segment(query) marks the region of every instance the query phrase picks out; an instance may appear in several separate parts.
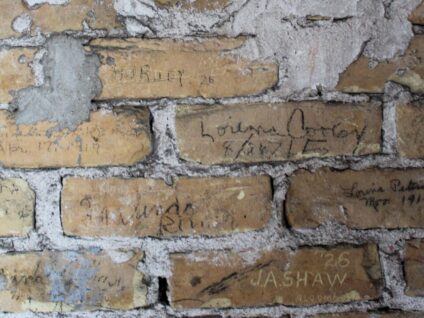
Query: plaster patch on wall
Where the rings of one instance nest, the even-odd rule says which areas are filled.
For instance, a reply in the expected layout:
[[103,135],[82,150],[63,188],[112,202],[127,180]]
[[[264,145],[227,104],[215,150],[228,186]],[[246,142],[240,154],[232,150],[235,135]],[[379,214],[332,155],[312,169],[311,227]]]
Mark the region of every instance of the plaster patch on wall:
[[242,35],[252,35],[247,43],[238,52],[241,56],[251,59],[265,58],[280,64],[280,82],[274,95],[286,97],[307,90],[315,90],[319,88],[330,90],[334,89],[338,82],[340,74],[363,53],[374,61],[380,61],[403,54],[413,35],[408,16],[422,0],[394,0],[389,2],[370,0],[342,0],[338,1],[322,0],[236,0],[224,9],[219,11],[187,11],[170,8],[164,9],[156,6],[153,0],[117,0],[115,8],[120,15],[125,17],[127,29],[132,35],[146,35],[152,37],[173,37],[196,36],[209,32],[225,36],[236,37]]
[[67,128],[74,130],[84,121],[88,120],[91,108],[91,100],[101,92],[101,82],[98,76],[98,69],[100,65],[100,61],[98,57],[85,51],[80,41],[66,36],[54,36],[48,40],[46,47],[47,52],[42,61],[44,71],[45,81],[42,86],[25,88],[17,92],[11,106],[17,110],[16,117],[17,124],[32,124],[41,121],[54,122],[58,124],[53,130],[60,130]]
[[23,0],[26,5],[30,8],[33,8],[39,5],[45,4],[56,5],[64,5],[68,4],[71,0]]

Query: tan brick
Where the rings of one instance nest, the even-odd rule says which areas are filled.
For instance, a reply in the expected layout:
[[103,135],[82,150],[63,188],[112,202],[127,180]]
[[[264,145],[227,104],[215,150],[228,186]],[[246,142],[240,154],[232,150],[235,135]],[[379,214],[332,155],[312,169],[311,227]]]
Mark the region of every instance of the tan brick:
[[419,318],[423,317],[423,315],[418,313],[398,313],[382,314],[374,313],[370,314],[364,313],[342,313],[338,314],[330,314],[326,315],[326,314],[314,316],[316,318],[345,318],[343,317],[350,318]]
[[423,315],[418,313],[400,313],[382,314],[374,313],[370,314],[364,313],[339,313],[341,314],[337,314],[319,315],[313,317],[318,318],[340,318],[344,317],[349,318],[419,318],[423,317]]
[[164,181],[149,179],[126,179],[114,178],[93,180],[81,178],[65,178],[62,196],[62,222],[65,234],[81,236],[172,236],[209,235],[213,236],[236,232],[261,229],[267,224],[270,218],[272,208],[271,203],[272,198],[271,183],[268,177],[257,177],[225,178],[182,178],[175,180],[173,186],[166,185]]
[[31,68],[29,65],[32,61],[34,57],[35,51],[34,49],[15,48],[14,49],[0,50],[0,68],[1,72],[0,77],[0,103],[8,103],[13,99],[12,92],[34,84],[34,79]]
[[397,107],[396,116],[398,152],[402,157],[415,158],[424,158],[424,107],[420,104],[416,105],[402,105]]
[[406,281],[406,289],[405,293],[409,296],[424,296],[424,281],[422,275],[424,268],[424,240],[412,240],[406,242],[405,253],[405,259],[404,261]]
[[360,171],[347,170],[343,171],[333,171],[327,167],[314,172],[310,172],[303,170],[296,172],[291,178],[286,200],[286,213],[289,224],[295,228],[314,228],[329,222],[339,223],[355,229],[384,228],[419,228],[424,227],[424,169],[395,170],[389,169],[368,169]]
[[380,296],[381,280],[381,272],[376,245],[359,247],[340,246],[328,249],[320,248],[302,248],[294,252],[283,250],[277,250],[261,253],[255,257],[249,252],[238,254],[234,252],[198,252],[191,254],[175,254],[171,256],[173,274],[171,280],[171,301],[173,306],[177,308],[210,307],[236,307],[270,305],[274,304],[297,305],[308,305],[330,303],[343,303],[360,300],[376,299]]
[[381,108],[375,105],[328,105],[321,103],[305,102],[301,103],[207,106],[182,106],[177,108],[176,124],[177,138],[180,154],[183,159],[195,161],[205,164],[270,161],[281,160],[294,160],[315,157],[327,157],[341,155],[361,155],[380,152],[381,120]]
[[406,86],[414,93],[424,93],[424,64],[421,62],[424,58],[424,36],[418,35],[412,39],[410,44],[404,55],[404,56],[392,59],[388,61],[379,63],[374,67],[370,67],[370,61],[367,57],[362,56],[354,62],[341,74],[339,82],[336,89],[350,93],[383,93],[385,82],[390,81]]
[[83,31],[83,24],[86,23],[91,29],[113,29],[122,28],[121,24],[118,22],[116,12],[113,6],[113,0],[73,0],[65,5],[52,5],[44,4],[30,10],[23,4],[23,1],[11,0],[0,0],[0,38],[15,36],[21,35],[13,29],[13,21],[18,17],[24,15],[31,17],[32,21],[31,29],[33,32],[36,28],[40,28],[42,32],[50,33],[51,32],[60,32],[68,30]]
[[195,1],[189,0],[155,0],[155,4],[159,7],[163,7],[167,8],[172,7],[176,7],[180,8],[184,10],[205,11],[214,10],[221,10],[230,4],[230,0],[193,0]]
[[398,313],[386,314],[376,317],[383,318],[422,318],[424,315],[424,313],[411,313],[405,312],[407,313]]
[[27,182],[21,179],[0,179],[0,236],[25,236],[33,229],[34,217],[35,195]]
[[409,17],[409,21],[414,24],[424,25],[424,2],[422,2],[411,14]]
[[312,316],[309,317],[311,318],[352,318],[371,318],[371,316],[369,314],[365,313],[341,313],[337,314],[324,314]]
[[135,269],[143,254],[137,251],[126,260],[115,260],[105,253],[71,252],[56,252],[50,251],[5,255],[0,256],[0,272],[1,278],[0,305],[1,311],[11,312],[32,311],[41,312],[64,311],[73,311],[103,309],[130,309],[146,305],[146,287],[143,282],[143,275]]
[[103,89],[99,99],[130,98],[155,98],[168,97],[172,98],[197,97],[223,97],[252,95],[260,93],[274,85],[278,79],[278,65],[252,61],[232,55],[229,52],[243,45],[244,38],[231,39],[220,38],[198,41],[159,40],[137,39],[115,40],[95,40],[91,42],[92,49],[102,56],[102,64],[98,72],[103,84]]
[[100,110],[91,114],[89,122],[84,122],[74,131],[64,130],[56,132],[54,123],[42,122],[32,125],[16,125],[12,114],[6,111],[0,111],[0,161],[3,166],[10,167],[35,168],[46,167],[68,167],[91,166],[120,165],[131,165],[145,158],[151,152],[149,121],[148,111],[139,109],[124,108],[113,111]]

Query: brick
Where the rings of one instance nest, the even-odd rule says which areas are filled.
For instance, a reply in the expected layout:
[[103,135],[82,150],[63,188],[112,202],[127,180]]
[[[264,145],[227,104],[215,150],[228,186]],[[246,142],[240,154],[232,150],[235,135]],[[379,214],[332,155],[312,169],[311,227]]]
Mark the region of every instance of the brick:
[[414,24],[424,25],[424,2],[422,2],[411,14],[409,17],[409,21]]
[[302,103],[268,104],[211,106],[181,106],[177,108],[176,123],[177,139],[180,155],[183,159],[207,164],[272,161],[281,160],[295,160],[316,157],[326,157],[342,155],[361,155],[379,152],[381,139],[381,108],[374,105],[328,105],[316,102],[304,102]]
[[311,318],[352,318],[372,318],[369,314],[365,313],[340,313],[338,314],[324,314],[312,316],[309,317]]
[[384,84],[389,80],[408,87],[414,93],[424,93],[424,81],[422,78],[424,75],[424,66],[421,61],[424,59],[424,36],[418,35],[412,39],[408,48],[403,56],[379,63],[374,67],[370,67],[370,60],[365,56],[361,56],[346,69],[340,76],[339,82],[336,89],[348,93],[383,93],[384,89]]
[[143,179],[126,179],[114,178],[93,180],[81,178],[65,178],[63,186],[62,201],[62,224],[67,235],[86,236],[172,236],[207,235],[213,236],[236,232],[262,229],[269,221],[272,208],[272,194],[270,178],[263,176],[257,177],[225,178],[180,178],[175,181],[173,186],[166,185],[163,180]]
[[373,314],[361,313],[341,313],[339,314],[326,314],[314,316],[316,318],[342,318],[346,317],[347,318],[421,318],[423,314],[415,313],[399,313],[381,314],[371,313]]
[[424,228],[424,169],[397,170],[372,168],[360,171],[347,170],[343,171],[334,171],[328,168],[324,168],[314,172],[310,172],[303,170],[296,172],[291,178],[286,200],[286,216],[291,227],[298,228],[315,228],[328,222],[342,224],[354,229],[386,228],[390,229],[401,228]]
[[62,252],[48,251],[5,255],[0,256],[0,270],[1,280],[0,307],[1,311],[12,312],[32,311],[39,312],[73,311],[103,309],[131,309],[146,305],[146,287],[143,282],[143,274],[136,270],[136,266],[142,258],[142,253],[137,251],[127,260],[115,260],[107,254],[102,252],[95,253],[66,251]]
[[198,252],[191,254],[172,254],[171,259],[172,264],[171,293],[171,300],[172,306],[178,308],[213,307],[233,307],[256,306],[279,304],[300,306],[329,303],[344,303],[354,301],[375,299],[379,297],[381,286],[381,272],[376,245],[357,247],[341,246],[328,249],[322,248],[301,248],[295,252],[286,250],[276,250],[262,253],[254,256],[249,252],[237,254],[236,252]]
[[405,257],[404,261],[406,281],[406,288],[405,293],[409,296],[424,296],[424,281],[422,277],[422,273],[424,272],[424,244],[423,240],[412,240],[406,242],[405,251]]
[[409,105],[398,105],[396,112],[397,136],[397,145],[400,156],[410,158],[424,158],[424,107],[420,104],[415,105],[411,104]]
[[399,313],[385,314],[377,317],[382,318],[422,318],[424,314],[422,313],[411,313],[405,312],[407,313]]
[[249,60],[229,54],[229,52],[244,45],[244,38],[229,39],[221,38],[197,41],[162,40],[138,39],[133,38],[124,40],[115,39],[111,40],[98,39],[91,42],[91,48],[102,57],[102,64],[99,71],[99,75],[103,85],[103,89],[99,99],[132,98],[157,98],[168,97],[172,98],[197,97],[201,96],[210,98],[252,95],[258,94],[273,86],[278,80],[278,65]]
[[180,8],[184,10],[204,11],[217,10],[221,10],[230,4],[230,0],[193,0],[195,1],[189,0],[155,0],[156,5],[161,8],[169,8],[176,7]]
[[0,179],[0,236],[25,236],[33,229],[34,219],[35,195],[27,182],[21,179]]
[[34,57],[35,51],[34,49],[15,48],[14,49],[0,50],[0,67],[1,71],[0,82],[0,103],[8,103],[13,99],[12,92],[34,84],[34,79],[30,65]]
[[46,4],[38,6],[30,10],[23,3],[23,1],[9,0],[0,0],[0,38],[18,36],[21,34],[13,29],[13,23],[15,19],[21,16],[28,16],[32,19],[31,32],[40,27],[42,32],[50,33],[51,32],[60,32],[68,30],[79,31],[83,31],[83,24],[86,23],[91,29],[117,29],[122,27],[117,19],[117,15],[113,6],[113,0],[73,0],[65,5],[50,5]]
[[91,113],[90,121],[82,124],[74,131],[65,130],[59,131],[55,130],[55,123],[41,122],[31,125],[16,125],[12,114],[6,111],[0,111],[0,161],[3,166],[25,168],[60,167],[78,167],[116,165],[131,165],[143,159],[151,152],[149,118],[148,110],[124,108],[111,111],[102,110]]

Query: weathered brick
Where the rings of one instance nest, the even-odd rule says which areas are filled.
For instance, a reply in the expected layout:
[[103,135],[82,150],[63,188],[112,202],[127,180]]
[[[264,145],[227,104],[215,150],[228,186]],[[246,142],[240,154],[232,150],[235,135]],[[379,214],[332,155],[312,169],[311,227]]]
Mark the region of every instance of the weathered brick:
[[354,62],[341,74],[339,82],[336,89],[350,93],[383,93],[384,89],[384,84],[389,80],[408,87],[414,93],[424,93],[424,81],[422,78],[424,75],[424,64],[421,62],[424,58],[424,36],[418,35],[412,39],[410,44],[404,55],[376,65],[370,68],[370,60],[365,56],[361,56]]
[[401,105],[397,107],[396,113],[397,135],[397,144],[399,153],[402,157],[415,158],[424,158],[424,108],[422,104],[418,104],[416,105]]
[[0,256],[0,271],[2,279],[0,298],[0,307],[1,311],[11,312],[32,311],[40,312],[89,310],[102,309],[130,309],[146,305],[146,287],[143,281],[143,275],[135,269],[143,254],[137,250],[126,260],[115,260],[106,253],[73,252],[69,251],[61,252],[49,251],[6,255]]
[[0,103],[8,103],[13,99],[12,92],[34,84],[34,79],[31,68],[29,65],[32,61],[34,57],[35,51],[34,49],[15,48],[11,49],[0,50]]
[[0,38],[2,38],[21,35],[13,27],[13,23],[19,16],[28,16],[32,19],[31,30],[35,30],[36,28],[40,28],[42,32],[61,32],[67,30],[82,31],[84,22],[92,29],[116,29],[122,27],[118,20],[113,5],[113,0],[73,0],[63,5],[50,5],[46,4],[38,6],[30,10],[23,3],[23,1],[9,0],[0,0]]
[[243,45],[244,38],[229,39],[224,38],[196,41],[158,40],[141,39],[111,40],[93,40],[90,47],[102,57],[102,64],[99,71],[99,75],[103,85],[103,89],[99,99],[130,98],[154,98],[169,97],[173,98],[196,97],[223,97],[252,95],[257,94],[273,86],[278,81],[278,67],[274,64],[263,63],[233,56],[228,52]]
[[295,228],[314,228],[329,222],[339,223],[355,229],[384,228],[417,228],[424,227],[424,169],[399,170],[387,169],[368,169],[360,171],[347,170],[343,171],[334,171],[328,168],[324,168],[314,172],[310,172],[303,170],[296,172],[291,178],[286,200],[286,214],[289,224]]
[[348,318],[419,318],[423,317],[423,315],[419,313],[409,313],[405,312],[407,313],[396,313],[382,314],[374,313],[370,314],[366,313],[350,313],[330,314],[326,314],[314,316],[316,318],[341,318],[345,317]]
[[412,240],[406,242],[405,253],[405,259],[404,261],[406,281],[406,289],[405,293],[409,296],[424,296],[424,281],[422,277],[422,273],[424,272],[424,240]]
[[173,273],[171,280],[171,301],[173,306],[177,308],[210,307],[235,307],[269,305],[274,304],[297,305],[308,305],[328,303],[342,303],[360,300],[376,299],[380,296],[381,280],[381,272],[376,245],[369,245],[360,247],[341,246],[328,249],[320,248],[302,248],[294,252],[283,250],[263,252],[254,259],[250,253],[244,255],[233,252],[198,252],[191,254],[175,254],[171,256]]
[[0,179],[0,236],[25,236],[29,231],[33,229],[34,217],[35,195],[27,182],[21,179]]
[[42,122],[32,125],[16,125],[12,114],[6,111],[0,111],[0,161],[3,166],[10,167],[35,168],[46,167],[68,167],[114,165],[131,165],[143,159],[151,151],[149,121],[148,111],[139,109],[125,108],[112,111],[100,110],[91,114],[89,122],[84,122],[74,131],[65,130],[55,131],[55,123]]
[[226,6],[230,4],[230,0],[181,0],[155,0],[155,4],[159,7],[163,7],[167,8],[172,7],[176,7],[180,8],[184,10],[207,11],[212,10],[223,10]]
[[327,105],[322,103],[308,102],[299,103],[210,106],[181,106],[177,108],[176,122],[177,138],[180,155],[183,159],[195,161],[205,164],[270,161],[281,160],[294,160],[315,157],[325,157],[341,155],[361,155],[380,152],[381,138],[381,108],[375,105]]
[[422,2],[411,14],[409,17],[409,21],[414,24],[424,25],[424,2]]
[[272,198],[271,183],[269,177],[258,177],[224,178],[181,178],[176,180],[173,186],[166,185],[163,180],[143,179],[126,179],[114,178],[93,180],[81,178],[65,178],[62,196],[62,222],[65,234],[81,236],[159,236],[220,235],[235,232],[261,229],[268,223],[271,213],[271,202]]
[[424,315],[424,313],[410,313],[406,312],[404,313],[400,313],[384,314],[380,315],[382,316],[376,316],[379,318],[422,318]]
[[324,314],[312,316],[309,317],[311,318],[352,318],[371,318],[371,316],[369,314],[365,313],[341,313],[337,314]]

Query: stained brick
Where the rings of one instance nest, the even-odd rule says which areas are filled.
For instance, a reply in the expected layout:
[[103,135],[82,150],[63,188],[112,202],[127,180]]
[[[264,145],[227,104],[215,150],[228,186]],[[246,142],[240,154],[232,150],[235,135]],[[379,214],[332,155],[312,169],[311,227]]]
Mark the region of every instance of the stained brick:
[[195,41],[135,39],[135,38],[123,40],[93,40],[90,47],[102,57],[102,63],[99,74],[103,84],[103,89],[99,99],[134,98],[155,98],[170,97],[174,98],[195,97],[225,97],[251,95],[260,93],[274,85],[278,79],[278,69],[277,65],[250,60],[232,55],[231,51],[243,45],[244,38],[231,39],[221,38]]
[[405,259],[404,261],[406,281],[406,289],[405,293],[409,296],[424,296],[424,282],[422,274],[424,270],[424,242],[421,240],[412,240],[406,242],[405,253]]
[[175,181],[173,186],[166,185],[164,181],[149,179],[123,179],[115,178],[94,180],[81,178],[68,178],[64,180],[64,187],[62,195],[62,221],[65,233],[69,235],[86,236],[159,236],[217,235],[261,229],[268,223],[271,213],[271,183],[268,177],[258,177],[226,178],[181,178]]
[[47,251],[5,255],[0,256],[0,271],[2,279],[0,298],[0,311],[12,312],[31,311],[41,312],[64,311],[75,311],[101,309],[131,309],[146,305],[146,287],[143,282],[143,274],[135,269],[143,254],[135,251],[127,260],[115,260],[105,252],[73,252],[69,251],[61,252]]
[[423,25],[424,23],[424,2],[422,2],[411,14],[409,17],[409,21],[415,24]]
[[0,236],[26,236],[32,228],[33,230],[34,220],[35,194],[26,181],[14,178],[15,179],[0,179]]
[[417,228],[424,227],[424,169],[397,170],[372,168],[360,171],[347,170],[343,171],[334,171],[325,167],[313,172],[301,170],[290,177],[290,183],[286,200],[286,213],[289,224],[295,228],[314,228],[327,223],[334,223],[343,224],[355,229],[384,228],[392,229],[397,228]]
[[345,246],[328,249],[320,248],[302,248],[296,251],[278,250],[259,253],[255,258],[248,252],[239,254],[235,252],[198,252],[190,254],[175,254],[171,256],[173,274],[171,280],[171,304],[177,308],[212,307],[233,307],[256,306],[276,304],[295,305],[309,305],[329,303],[344,303],[353,301],[375,299],[379,297],[381,284],[381,272],[376,245],[369,245],[361,247],[351,247]]
[[420,103],[416,105],[401,105],[397,107],[396,113],[397,135],[398,150],[400,155],[403,157],[412,158],[424,158],[424,108]]
[[269,104],[210,106],[178,106],[176,122],[177,139],[180,155],[183,159],[208,164],[272,161],[281,160],[295,160],[316,157],[326,157],[342,155],[361,155],[380,152],[381,122],[381,108],[375,105],[328,105],[316,102],[305,102],[301,103]]
[[113,0],[73,0],[66,4],[62,5],[50,5],[46,4],[37,6],[31,10],[24,5],[23,1],[11,0],[0,0],[0,38],[15,36],[21,35],[13,29],[13,23],[19,16],[27,16],[31,18],[32,23],[29,29],[33,31],[38,28],[43,32],[61,32],[67,30],[82,31],[85,22],[91,29],[112,29],[123,28],[118,20],[113,5]]
[[339,82],[336,89],[350,93],[383,93],[384,89],[384,84],[389,80],[408,87],[414,93],[424,93],[424,82],[422,78],[424,75],[424,66],[421,61],[424,59],[424,36],[418,35],[412,39],[410,44],[403,56],[379,63],[375,66],[370,67],[371,61],[365,56],[361,56],[354,62],[341,74]]
[[92,113],[89,122],[84,122],[74,131],[65,130],[55,131],[56,123],[42,122],[31,125],[16,125],[12,114],[6,111],[0,111],[0,162],[7,167],[37,168],[46,167],[68,167],[91,166],[120,165],[131,165],[145,158],[151,151],[149,120],[148,111],[139,109],[124,108],[113,111],[106,111],[102,110]]
[[0,103],[9,103],[13,98],[12,92],[34,84],[34,79],[30,65],[34,57],[35,51],[34,49],[15,48],[9,49],[0,50]]

